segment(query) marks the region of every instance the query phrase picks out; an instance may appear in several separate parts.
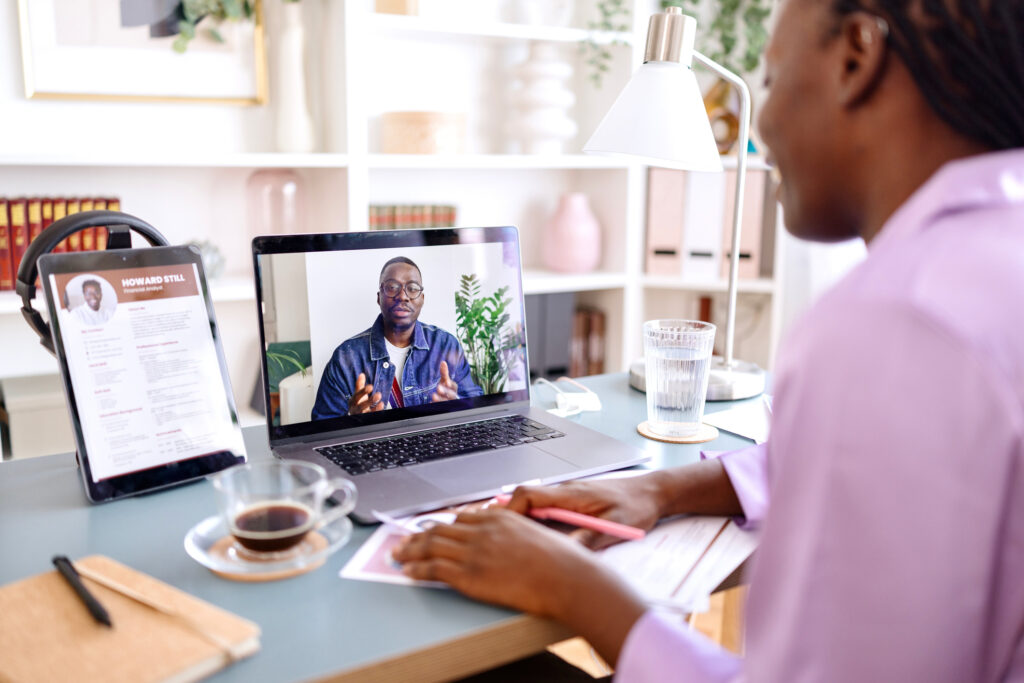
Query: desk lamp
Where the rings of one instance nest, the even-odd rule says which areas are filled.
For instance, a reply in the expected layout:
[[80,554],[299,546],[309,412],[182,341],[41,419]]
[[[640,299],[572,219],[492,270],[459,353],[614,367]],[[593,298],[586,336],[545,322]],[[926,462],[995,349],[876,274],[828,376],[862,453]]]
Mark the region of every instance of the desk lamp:
[[694,50],[697,20],[682,14],[679,7],[670,7],[664,12],[652,15],[649,24],[643,64],[626,85],[583,149],[587,153],[627,156],[653,166],[693,171],[722,171],[722,164],[691,63],[695,58],[735,86],[741,94],[738,164],[728,283],[728,308],[725,329],[725,356],[712,359],[707,400],[730,400],[746,398],[762,393],[765,387],[765,372],[755,364],[733,358],[740,238],[751,108],[749,89],[739,76]]

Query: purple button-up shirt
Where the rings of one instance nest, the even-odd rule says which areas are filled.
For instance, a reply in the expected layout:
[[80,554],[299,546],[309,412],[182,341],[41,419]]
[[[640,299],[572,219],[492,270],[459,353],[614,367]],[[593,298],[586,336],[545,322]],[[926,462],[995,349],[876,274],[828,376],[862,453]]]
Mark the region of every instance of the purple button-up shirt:
[[721,456],[749,523],[761,523],[763,535],[751,573],[745,659],[734,657],[688,629],[677,619],[649,612],[632,628],[620,656],[617,681],[929,682],[1024,681],[1024,149],[969,158],[945,165],[893,215],[870,246],[868,259],[831,291],[793,328],[777,363],[771,443]]

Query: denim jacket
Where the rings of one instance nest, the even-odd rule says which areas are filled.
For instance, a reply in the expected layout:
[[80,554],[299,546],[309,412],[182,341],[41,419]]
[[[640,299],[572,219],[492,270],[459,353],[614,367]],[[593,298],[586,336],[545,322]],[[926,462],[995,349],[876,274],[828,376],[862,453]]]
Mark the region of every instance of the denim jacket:
[[[355,391],[356,382],[360,373],[365,373],[368,382],[372,381],[375,393],[379,392],[385,402],[389,401],[395,369],[390,360],[385,343],[382,316],[378,316],[371,328],[347,340],[337,347],[325,368],[317,393],[311,416],[312,421],[343,416],[348,414],[348,402]],[[459,398],[480,396],[484,392],[472,379],[469,365],[459,341],[451,334],[435,326],[424,324],[417,321],[414,328],[412,347],[406,360],[400,384],[405,406],[421,405],[429,402],[440,380],[440,364],[442,360],[447,362],[450,377],[458,386]]]

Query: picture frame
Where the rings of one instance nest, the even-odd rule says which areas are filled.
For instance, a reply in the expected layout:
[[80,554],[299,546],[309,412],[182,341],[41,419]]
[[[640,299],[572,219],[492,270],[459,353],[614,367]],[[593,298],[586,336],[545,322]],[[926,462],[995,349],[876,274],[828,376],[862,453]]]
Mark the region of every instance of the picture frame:
[[[261,0],[256,0],[251,20],[220,23],[216,30],[223,43],[197,37],[183,54],[172,49],[173,35],[153,37],[150,25],[125,26],[121,0],[18,0],[25,93],[28,99],[55,99],[138,102],[199,102],[235,105],[265,105],[268,89],[264,23]],[[153,0],[152,5],[167,5],[166,0]]]

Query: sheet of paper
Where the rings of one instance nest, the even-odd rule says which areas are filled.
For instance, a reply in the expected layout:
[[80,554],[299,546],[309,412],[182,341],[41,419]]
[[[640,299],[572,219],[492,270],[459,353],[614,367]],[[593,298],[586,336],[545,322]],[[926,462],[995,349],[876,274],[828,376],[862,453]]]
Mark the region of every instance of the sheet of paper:
[[697,516],[678,519],[662,523],[649,533],[644,539],[612,546],[600,552],[601,558],[646,599],[661,601],[677,600],[679,590],[706,553],[709,547],[718,538],[729,523],[729,518]]
[[729,432],[753,440],[757,445],[766,442],[769,436],[771,412],[770,405],[771,397],[763,396],[761,400],[750,401],[725,410],[713,413],[704,413],[703,422]]
[[730,521],[697,565],[674,594],[674,599],[682,603],[695,603],[707,597],[746,560],[755,551],[759,539],[755,532],[740,529],[734,522]]

